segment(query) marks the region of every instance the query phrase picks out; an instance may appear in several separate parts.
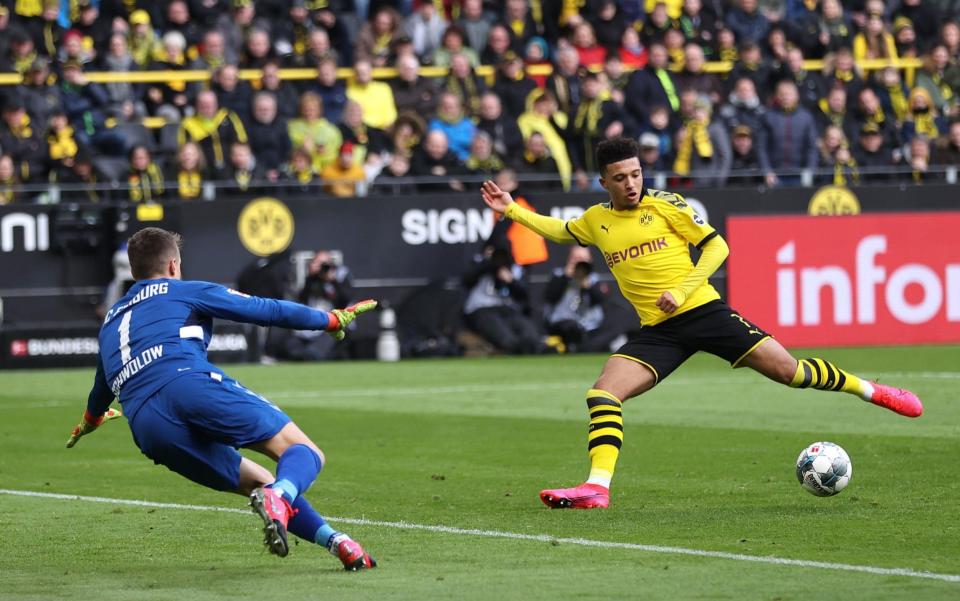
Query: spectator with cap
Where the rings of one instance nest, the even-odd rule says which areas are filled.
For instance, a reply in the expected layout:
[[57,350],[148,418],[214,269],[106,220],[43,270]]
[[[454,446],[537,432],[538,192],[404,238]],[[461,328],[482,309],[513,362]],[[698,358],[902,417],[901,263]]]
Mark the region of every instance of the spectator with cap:
[[884,145],[884,138],[880,128],[875,122],[865,122],[860,127],[858,144],[854,152],[854,158],[861,171],[861,179],[866,182],[882,181],[889,178],[889,170],[895,163],[891,149]]
[[354,145],[350,142],[344,142],[339,149],[338,158],[324,167],[321,173],[321,178],[325,183],[324,187],[327,192],[338,197],[354,197],[362,195],[365,191],[362,187],[366,180],[366,175],[362,165],[354,159]]
[[56,111],[62,110],[58,88],[50,84],[54,79],[50,71],[48,58],[38,57],[25,75],[23,85],[19,89],[23,102],[32,122],[40,124],[47,124],[51,115]]
[[492,90],[502,101],[504,111],[514,118],[518,117],[524,110],[527,98],[532,91],[537,88],[536,83],[525,74],[523,59],[510,50],[497,66],[495,80]]
[[668,159],[661,154],[660,149],[660,140],[656,134],[649,132],[644,132],[639,138],[640,153],[639,158],[642,168],[648,177],[653,174],[659,172],[666,172],[671,170],[671,164]]
[[754,133],[751,127],[745,124],[741,124],[733,127],[731,139],[731,151],[732,155],[731,166],[731,173],[737,177],[731,179],[731,183],[739,185],[750,185],[763,184],[764,180],[754,142]]
[[806,109],[799,105],[799,96],[796,84],[789,80],[783,80],[777,83],[774,106],[762,117],[756,139],[758,156],[767,186],[776,186],[784,182],[799,182],[799,171],[806,169],[815,169],[818,159],[816,126],[812,116]]
[[370,61],[365,59],[360,59],[354,65],[354,74],[347,87],[346,94],[348,98],[358,103],[363,109],[366,124],[370,126],[385,129],[393,123],[397,116],[396,107],[391,89],[388,83],[374,80],[372,76],[372,65]]
[[138,66],[145,69],[158,53],[162,51],[161,43],[152,27],[150,15],[146,10],[138,9],[130,13],[129,21],[131,28],[129,35],[129,46],[131,54]]
[[929,48],[937,38],[943,18],[937,2],[917,0],[901,0],[898,7],[895,11],[896,16],[908,19],[916,29],[916,33],[925,48]]
[[432,117],[436,109],[439,91],[433,81],[419,75],[420,63],[412,53],[398,57],[396,65],[398,76],[390,81],[394,99],[398,112],[411,111],[427,118]]
[[182,120],[178,133],[178,141],[180,145],[189,140],[197,143],[203,152],[206,163],[214,170],[223,169],[227,161],[227,150],[234,144],[245,144],[247,140],[247,132],[240,118],[235,112],[220,107],[215,92],[211,90],[205,90],[198,93],[196,101],[196,114]]
[[307,92],[301,96],[299,103],[299,117],[288,121],[288,134],[294,148],[304,148],[312,157],[313,169],[319,174],[327,164],[335,161],[343,140],[339,128],[324,117],[324,106],[320,97],[316,93]]
[[35,48],[33,40],[27,31],[18,25],[12,25],[7,28],[6,36],[0,36],[5,37],[9,40],[9,48],[8,53],[5,57],[0,70],[10,72],[10,71],[18,73],[22,75],[27,71],[39,55]]
[[897,54],[901,58],[915,58],[919,57],[921,53],[918,42],[916,32],[910,19],[903,16],[898,16],[893,23],[893,36]]

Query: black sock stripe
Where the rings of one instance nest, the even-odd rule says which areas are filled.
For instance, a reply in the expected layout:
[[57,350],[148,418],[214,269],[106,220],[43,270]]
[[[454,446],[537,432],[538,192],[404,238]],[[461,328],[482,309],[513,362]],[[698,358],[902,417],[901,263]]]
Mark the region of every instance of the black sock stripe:
[[838,375],[837,382],[833,389],[837,391],[842,390],[845,385],[846,381],[846,377],[842,370],[837,369]]
[[610,445],[620,449],[622,444],[622,439],[612,435],[600,436],[588,442],[588,451],[598,446],[605,445]]
[[587,404],[590,409],[600,406],[613,406],[619,408],[621,407],[621,403],[613,401],[607,398],[603,397],[592,397],[587,399]]
[[623,429],[622,424],[615,422],[605,422],[593,423],[591,422],[589,426],[589,431],[593,431],[598,430],[604,428],[612,428],[620,430],[622,433]]
[[812,384],[814,387],[818,387],[822,381],[822,376],[820,368],[815,359],[812,358],[807,360],[811,366],[815,373],[813,377]]
[[602,410],[598,411],[589,413],[591,419],[608,416],[622,416],[622,411],[618,410]]

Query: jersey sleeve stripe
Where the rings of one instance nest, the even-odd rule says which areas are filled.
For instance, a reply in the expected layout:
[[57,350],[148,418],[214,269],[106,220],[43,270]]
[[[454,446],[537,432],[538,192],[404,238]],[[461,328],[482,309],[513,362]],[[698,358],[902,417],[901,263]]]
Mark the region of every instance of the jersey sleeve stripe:
[[702,239],[696,246],[698,249],[702,249],[705,244],[709,241],[720,234],[716,231],[713,231]]
[[566,222],[564,226],[566,230],[574,239],[577,243],[579,245],[583,247],[587,247],[589,245],[584,244],[571,230],[569,226],[569,222]]

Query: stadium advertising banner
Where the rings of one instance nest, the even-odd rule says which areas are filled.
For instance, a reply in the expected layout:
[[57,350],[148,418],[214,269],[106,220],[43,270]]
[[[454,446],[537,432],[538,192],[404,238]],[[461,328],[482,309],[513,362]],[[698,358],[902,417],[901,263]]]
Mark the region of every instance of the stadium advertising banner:
[[960,226],[960,212],[894,213],[833,217],[783,216],[730,216],[726,225],[731,248],[727,284],[730,303],[749,318],[778,337],[786,345],[817,346],[872,345],[960,342],[960,246],[955,242]]

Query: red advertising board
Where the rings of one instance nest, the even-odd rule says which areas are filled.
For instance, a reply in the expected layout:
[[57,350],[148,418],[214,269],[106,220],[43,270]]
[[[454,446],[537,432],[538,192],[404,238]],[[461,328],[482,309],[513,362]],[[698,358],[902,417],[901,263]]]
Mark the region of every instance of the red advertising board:
[[834,346],[960,342],[960,212],[888,213],[838,217],[806,216],[730,217],[727,222],[727,235],[731,248],[728,264],[728,295],[730,304],[788,346]]

